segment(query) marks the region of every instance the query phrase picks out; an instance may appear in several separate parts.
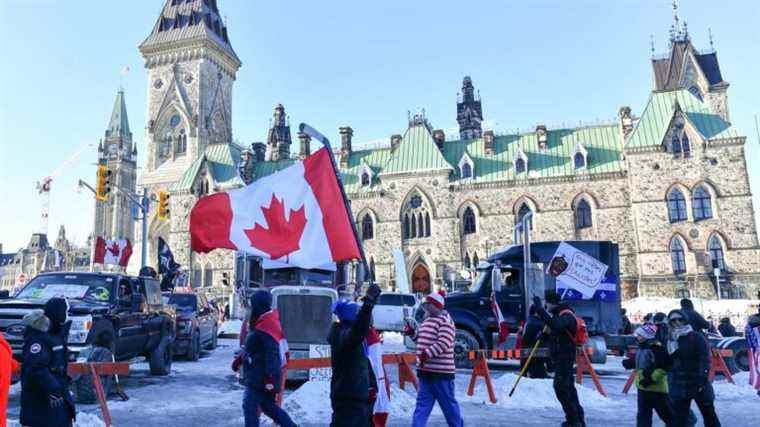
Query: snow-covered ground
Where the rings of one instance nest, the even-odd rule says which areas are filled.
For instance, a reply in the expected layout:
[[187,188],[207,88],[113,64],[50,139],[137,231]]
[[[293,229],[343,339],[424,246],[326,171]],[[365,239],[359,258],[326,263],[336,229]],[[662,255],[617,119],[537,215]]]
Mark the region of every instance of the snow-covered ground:
[[[145,363],[133,365],[130,376],[123,378],[126,392],[131,398],[125,402],[112,395],[109,404],[115,426],[165,427],[172,426],[243,426],[241,400],[243,391],[230,369],[230,363],[238,341],[223,338],[218,349],[204,355],[199,362],[175,361],[171,375],[167,377],[151,377]],[[516,377],[516,364],[492,367],[498,403],[489,403],[483,380],[478,381],[474,397],[465,396],[471,372],[463,369],[456,375],[456,393],[467,424],[482,426],[522,425],[533,426],[559,425],[564,418],[553,394],[551,380],[523,379],[513,397],[507,396]],[[614,425],[618,427],[635,426],[636,390],[623,396],[622,389],[628,374],[621,367],[620,358],[610,357],[608,363],[597,368],[609,397],[605,399],[593,390],[590,378],[585,378],[579,389],[580,400],[585,409],[589,426]],[[736,375],[737,386],[721,380],[715,382],[717,412],[726,426],[739,427],[760,426],[760,400],[748,384],[747,373]],[[330,418],[329,383],[312,382],[287,392],[283,406],[301,426],[327,426]],[[413,412],[416,394],[409,384],[405,391],[398,388],[396,368],[389,366],[388,376],[392,381],[390,426],[409,426]],[[79,427],[101,427],[100,411],[97,405],[78,406]],[[11,388],[9,407],[10,426],[17,427],[20,388],[18,384]],[[400,334],[385,334],[386,351],[403,351],[403,340]],[[429,426],[446,425],[441,413],[437,408],[432,414]]]
[[[698,298],[692,298],[695,309],[707,319],[712,320],[717,327],[719,320],[727,316],[738,331],[742,331],[749,316],[758,312],[759,300],[737,299],[710,300]],[[680,299],[659,297],[640,297],[625,301],[621,304],[627,311],[628,316],[632,322],[639,323],[647,313],[662,312],[667,313],[674,309],[680,308]]]

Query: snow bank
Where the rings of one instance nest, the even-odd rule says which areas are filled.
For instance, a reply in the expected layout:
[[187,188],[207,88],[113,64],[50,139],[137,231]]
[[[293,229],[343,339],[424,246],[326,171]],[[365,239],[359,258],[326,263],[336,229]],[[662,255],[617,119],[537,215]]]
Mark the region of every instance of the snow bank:
[[732,384],[726,380],[716,381],[713,382],[713,386],[716,397],[716,399],[724,400],[733,400],[747,398],[757,398],[757,392],[749,383],[749,372],[741,372],[732,376],[732,377],[736,384]]
[[395,332],[385,332],[382,334],[383,340],[383,352],[386,353],[405,352],[407,350],[404,343],[404,337],[401,333]]
[[[737,300],[708,300],[700,298],[692,298],[695,309],[698,311],[706,318],[712,317],[716,326],[720,318],[725,317],[729,317],[733,325],[739,330],[744,328],[747,318],[752,314],[757,312],[757,308],[760,300],[739,299]],[[627,311],[628,316],[633,323],[640,323],[646,314],[659,311],[667,314],[671,310],[680,308],[680,299],[659,297],[639,297],[621,303]]]
[[221,326],[218,331],[218,335],[230,336],[235,335],[233,336],[238,336],[242,325],[242,321],[238,319],[233,320],[225,321]]
[[[76,416],[76,422],[73,427],[104,427],[105,423],[96,415],[83,412],[78,412]],[[18,420],[8,420],[7,427],[22,427]]]
[[[515,392],[511,398],[508,395],[517,378],[516,374],[508,373],[494,380],[493,383],[497,401],[496,405],[505,408],[534,409],[562,409],[554,394],[552,379],[540,379],[522,378]],[[584,386],[575,385],[579,399],[584,408],[592,408],[605,409],[618,407],[621,402],[612,400],[601,395],[594,389]],[[474,403],[490,403],[484,382],[479,381],[476,386],[475,393],[472,397],[465,395],[466,390],[461,390],[461,396],[456,397],[462,401],[468,401]]]

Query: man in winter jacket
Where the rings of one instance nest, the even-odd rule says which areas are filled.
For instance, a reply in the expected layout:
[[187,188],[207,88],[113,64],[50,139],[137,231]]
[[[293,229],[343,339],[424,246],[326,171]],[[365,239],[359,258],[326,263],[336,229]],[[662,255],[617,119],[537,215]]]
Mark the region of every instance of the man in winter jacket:
[[680,300],[681,311],[686,317],[690,326],[691,326],[693,330],[697,332],[702,333],[709,330],[714,327],[703,316],[694,309],[693,303],[689,298],[684,298]]
[[453,321],[445,309],[445,301],[443,293],[430,293],[421,307],[426,313],[426,318],[418,329],[416,341],[417,348],[419,388],[412,423],[412,427],[420,427],[425,426],[436,401],[441,409],[449,427],[461,427],[463,423],[459,406],[454,395],[454,379],[455,375],[454,350],[455,327]]
[[370,373],[369,362],[363,348],[371,325],[371,313],[381,292],[380,288],[376,284],[372,284],[368,288],[360,310],[357,303],[347,300],[341,300],[336,303],[333,311],[339,321],[332,324],[327,340],[331,347],[331,362],[332,372],[330,396],[333,411],[332,416],[331,426],[335,427],[350,426],[369,426],[371,414],[370,409]]
[[737,335],[736,329],[731,323],[730,318],[726,317],[722,317],[720,321],[718,328],[718,330],[723,337],[733,337]]
[[574,382],[574,371],[573,367],[576,356],[576,344],[573,339],[577,329],[577,323],[573,312],[568,305],[562,302],[560,296],[554,291],[548,291],[545,298],[548,311],[542,307],[539,297],[534,297],[533,302],[537,314],[549,329],[548,342],[549,355],[554,367],[555,373],[553,383],[555,394],[562,407],[565,414],[566,420],[562,425],[568,427],[585,426],[584,410],[580,404]]
[[[529,352],[540,337],[544,326],[543,322],[536,314],[534,307],[531,306],[527,321],[523,328],[521,342],[521,348]],[[534,356],[531,360],[525,375],[530,378],[547,378],[546,359],[542,357],[538,357]],[[521,368],[527,360],[527,356],[520,359]]]
[[627,369],[636,369],[635,381],[638,391],[637,427],[652,427],[652,410],[656,411],[658,415],[667,426],[673,426],[673,410],[668,394],[668,389],[666,369],[668,368],[669,360],[667,351],[661,343],[655,339],[657,329],[654,325],[645,324],[635,330],[634,334],[639,344],[635,359],[623,359],[623,366]]
[[714,408],[714,394],[712,386],[708,379],[710,367],[710,351],[707,341],[701,333],[695,332],[689,323],[690,319],[682,310],[673,310],[668,314],[669,332],[669,340],[667,344],[667,348],[672,367],[672,378],[669,392],[674,404],[674,415],[677,425],[686,426],[689,421],[689,412],[692,400],[696,402],[701,413],[706,427],[716,427],[721,426]]
[[284,427],[296,426],[288,414],[275,404],[275,397],[280,390],[282,366],[285,364],[284,353],[281,348],[282,334],[277,310],[272,310],[272,296],[267,290],[259,290],[250,297],[251,324],[245,342],[244,350],[233,363],[233,370],[237,371],[241,364],[243,369],[242,383],[245,387],[243,402],[243,410],[246,427],[259,427],[259,409],[276,423]]
[[20,425],[32,427],[64,427],[71,426],[75,417],[75,406],[69,388],[70,381],[67,374],[68,360],[67,339],[71,322],[68,321],[68,302],[62,298],[52,298],[45,303],[44,311],[36,310],[23,317],[26,328],[22,356]]

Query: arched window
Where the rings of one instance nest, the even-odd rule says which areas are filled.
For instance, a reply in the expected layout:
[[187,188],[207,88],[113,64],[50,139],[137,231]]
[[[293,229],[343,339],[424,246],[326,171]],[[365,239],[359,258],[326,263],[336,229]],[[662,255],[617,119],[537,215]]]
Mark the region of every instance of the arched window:
[[467,235],[476,233],[476,220],[474,212],[472,208],[468,206],[465,209],[462,216],[463,230],[463,234]]
[[409,218],[408,214],[404,215],[403,228],[403,239],[407,239],[411,238],[411,235]]
[[693,194],[692,203],[693,215],[695,221],[712,218],[711,199],[710,193],[702,186],[695,188]]
[[[518,212],[517,219],[517,223],[521,223],[523,219],[527,214],[532,213],[532,211],[529,206],[525,203],[523,203],[519,209]],[[533,219],[532,217],[528,219],[529,226],[532,231],[533,227]]]
[[214,271],[213,267],[209,262],[206,266],[204,274],[204,287],[212,287],[213,285],[213,275]]
[[374,234],[372,217],[368,214],[365,214],[362,219],[361,224],[361,229],[362,231],[361,235],[363,240],[368,240],[373,239]]
[[185,154],[186,153],[187,145],[187,138],[186,134],[185,129],[181,129],[177,138],[176,154],[181,155]]
[[468,253],[465,253],[465,255],[463,261],[463,267],[466,269],[470,269],[471,267],[471,262],[470,257]]
[[202,270],[200,265],[196,264],[193,268],[192,272],[192,276],[191,285],[193,288],[197,288],[201,286],[202,284]]
[[679,158],[682,156],[685,158],[690,156],[690,142],[687,134],[685,130],[685,123],[682,117],[678,117],[674,122],[671,132],[671,147],[670,147],[674,157]]
[[411,233],[410,237],[413,238],[414,238],[418,237],[417,232],[417,223],[416,219],[414,215],[411,215],[410,221],[411,225]]
[[678,237],[673,237],[670,243],[669,249],[671,257],[672,269],[674,274],[682,274],[686,272],[685,255],[682,243]]
[[369,266],[369,270],[370,278],[372,282],[375,282],[376,278],[375,267],[375,262],[373,257],[370,258]]
[[576,152],[574,156],[574,163],[575,169],[584,169],[586,166],[586,159],[582,152]]
[[429,212],[428,214],[426,211],[425,216],[425,228],[426,232],[425,236],[428,237],[430,237],[431,233],[431,224]]
[[708,249],[712,262],[713,268],[717,268],[723,271],[726,269],[723,247],[720,239],[717,235],[713,234],[708,241]]
[[469,163],[463,163],[461,167],[461,177],[464,178],[471,178],[472,176],[472,169]]
[[473,256],[473,268],[477,268],[479,264],[479,258],[477,254],[477,252],[475,252]]
[[591,208],[589,204],[585,199],[581,199],[576,208],[575,215],[575,221],[576,229],[581,229],[588,228],[592,227],[592,221]]
[[403,219],[403,229],[404,239],[410,239],[428,237],[431,235],[431,222],[429,208],[426,201],[420,194],[414,194],[403,206],[401,216]]
[[674,188],[668,193],[667,200],[669,219],[671,223],[681,222],[687,220],[687,210],[685,198],[680,190]]
[[421,212],[417,214],[418,224],[418,237],[425,237],[428,235],[425,230],[423,214]]
[[371,181],[369,173],[367,173],[366,171],[362,173],[361,178],[361,185],[364,187],[369,186]]
[[518,174],[525,172],[526,166],[524,159],[520,158],[517,158],[515,162],[515,173]]

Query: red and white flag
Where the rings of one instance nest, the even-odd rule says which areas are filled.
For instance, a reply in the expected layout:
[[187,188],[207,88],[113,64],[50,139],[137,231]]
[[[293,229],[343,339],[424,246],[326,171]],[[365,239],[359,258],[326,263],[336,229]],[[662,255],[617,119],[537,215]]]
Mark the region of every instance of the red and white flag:
[[130,257],[132,253],[132,247],[129,239],[122,239],[106,240],[101,237],[97,237],[93,259],[93,264],[107,264],[118,265],[123,267],[127,266]]
[[262,314],[257,320],[255,324],[255,328],[271,336],[279,345],[280,355],[281,367],[285,366],[289,358],[289,349],[287,341],[282,330],[278,310],[274,309]]
[[509,335],[509,331],[508,324],[504,317],[500,308],[496,300],[495,294],[492,294],[490,301],[491,303],[491,308],[495,316],[497,323],[499,332],[498,339],[498,344],[502,344],[506,342],[506,340]]
[[218,193],[199,199],[190,213],[190,228],[192,249],[197,252],[207,252],[219,248],[241,251],[267,259],[278,260],[302,268],[316,268],[333,262],[361,258],[359,249],[327,148],[322,148],[302,161],[271,175],[262,178],[243,188]]
[[365,340],[366,354],[368,358],[376,380],[376,384],[372,385],[377,391],[377,396],[374,404],[372,417],[373,427],[382,427],[386,425],[389,412],[390,403],[389,386],[382,361],[382,344],[378,333],[373,326],[369,332]]

